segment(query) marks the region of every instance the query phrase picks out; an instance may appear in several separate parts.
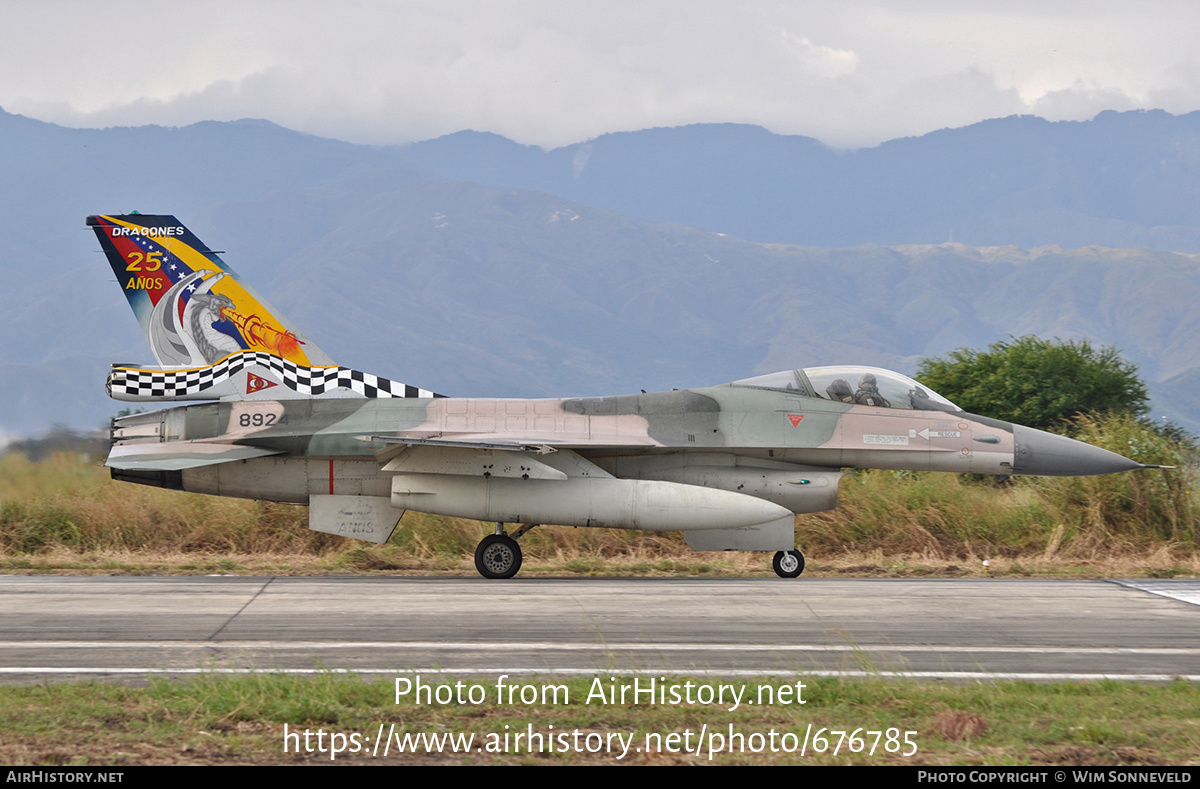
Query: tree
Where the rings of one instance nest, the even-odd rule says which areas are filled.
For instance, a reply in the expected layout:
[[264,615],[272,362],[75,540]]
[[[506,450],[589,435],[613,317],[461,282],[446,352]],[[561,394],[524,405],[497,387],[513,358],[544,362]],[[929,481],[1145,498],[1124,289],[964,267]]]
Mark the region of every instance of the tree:
[[944,357],[924,359],[918,367],[916,378],[969,412],[1042,429],[1063,431],[1079,415],[1129,414],[1135,417],[1143,415],[1148,409],[1149,395],[1133,364],[1123,359],[1114,347],[1093,348],[1088,341],[1043,340],[1033,335],[995,342],[983,352],[961,347]]

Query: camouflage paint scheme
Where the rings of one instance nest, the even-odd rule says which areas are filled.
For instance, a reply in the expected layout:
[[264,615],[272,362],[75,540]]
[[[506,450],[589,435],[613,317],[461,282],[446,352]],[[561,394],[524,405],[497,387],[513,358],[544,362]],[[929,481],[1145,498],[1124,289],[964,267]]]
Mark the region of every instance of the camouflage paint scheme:
[[[124,215],[88,217],[162,366],[114,366],[108,382],[110,394],[123,401],[216,400],[115,419],[109,464],[115,479],[212,494],[309,504],[311,528],[382,542],[408,509],[506,523],[682,530],[694,549],[794,551],[794,515],[836,508],[839,478],[853,468],[929,470],[991,474],[1100,474],[1139,468],[1133,461],[1070,439],[964,412],[905,376],[872,367],[816,368],[775,374],[708,388],[608,397],[525,400],[452,398],[337,366],[247,288],[223,262],[171,216]],[[851,395],[849,380],[857,378],[860,391]],[[147,259],[157,270],[146,276]]]

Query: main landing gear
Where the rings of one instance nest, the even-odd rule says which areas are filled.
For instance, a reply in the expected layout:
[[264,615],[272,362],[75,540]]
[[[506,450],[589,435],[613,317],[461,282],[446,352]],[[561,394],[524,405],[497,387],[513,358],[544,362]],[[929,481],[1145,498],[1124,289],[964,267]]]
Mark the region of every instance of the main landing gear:
[[522,562],[522,551],[516,540],[533,528],[536,524],[524,524],[510,536],[504,532],[504,523],[497,523],[495,533],[484,538],[477,547],[475,553],[475,565],[478,571],[483,577],[491,579],[503,579],[513,577],[520,569]]
[[[514,577],[520,569],[523,557],[517,540],[537,524],[524,524],[510,535],[505,532],[503,523],[497,523],[495,533],[482,539],[475,550],[475,563],[477,570],[483,577],[491,579],[502,579]],[[796,550],[776,552],[773,559],[773,569],[778,576],[785,578],[794,578],[800,576],[804,569],[805,561],[803,554]]]
[[775,554],[773,560],[773,569],[778,576],[785,578],[796,578],[803,572],[805,562],[803,554],[795,549],[790,551],[780,551]]

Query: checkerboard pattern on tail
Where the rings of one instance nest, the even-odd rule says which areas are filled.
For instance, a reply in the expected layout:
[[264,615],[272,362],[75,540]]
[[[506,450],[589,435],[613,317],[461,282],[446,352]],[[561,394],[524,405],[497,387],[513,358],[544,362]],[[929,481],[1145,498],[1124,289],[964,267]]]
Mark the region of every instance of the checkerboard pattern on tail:
[[138,397],[183,397],[197,394],[228,379],[253,364],[273,371],[285,386],[303,395],[321,395],[342,387],[368,398],[430,398],[440,396],[430,391],[341,366],[311,367],[300,365],[265,352],[245,351],[230,355],[213,365],[201,368],[173,371],[151,370],[119,367],[114,369],[110,378],[111,394]]

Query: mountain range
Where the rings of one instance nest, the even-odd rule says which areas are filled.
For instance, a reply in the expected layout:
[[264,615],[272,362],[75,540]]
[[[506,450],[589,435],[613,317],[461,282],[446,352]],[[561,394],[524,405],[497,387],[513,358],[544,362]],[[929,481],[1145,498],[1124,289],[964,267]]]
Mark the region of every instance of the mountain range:
[[674,222],[711,229],[755,241],[831,247],[956,242],[979,246],[1099,246],[1200,252],[1200,111],[1178,116],[1160,111],[1105,112],[1086,122],[1051,122],[1033,116],[1015,116],[883,143],[875,148],[837,152],[808,137],[776,135],[755,126],[719,124],[608,134],[586,142],[549,151],[517,144],[496,135],[466,131],[403,147],[403,157],[446,178],[544,191],[646,220]]
[[1200,334],[1200,223],[1195,196],[1198,114],[1108,113],[1078,125],[1015,117],[839,154],[805,138],[783,137],[752,127],[720,125],[623,133],[552,151],[527,148],[494,136],[469,132],[397,148],[362,146],[315,138],[260,121],[94,130],[68,129],[0,112],[0,329],[0,431],[11,436],[61,425],[96,426],[121,407],[103,395],[108,362],[149,361],[149,351],[83,218],[89,213],[174,213],[340,363],[449,394],[512,396],[605,394],[712,384],[778,369],[833,363],[875,364],[911,373],[921,357],[1028,333],[1116,345],[1150,381],[1156,411],[1196,431],[1200,423]]

